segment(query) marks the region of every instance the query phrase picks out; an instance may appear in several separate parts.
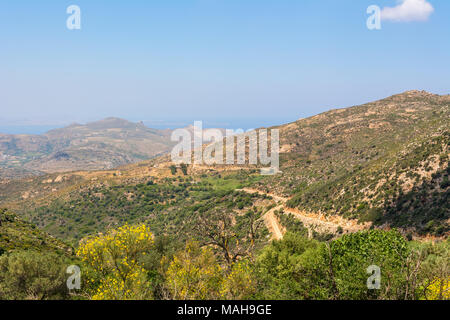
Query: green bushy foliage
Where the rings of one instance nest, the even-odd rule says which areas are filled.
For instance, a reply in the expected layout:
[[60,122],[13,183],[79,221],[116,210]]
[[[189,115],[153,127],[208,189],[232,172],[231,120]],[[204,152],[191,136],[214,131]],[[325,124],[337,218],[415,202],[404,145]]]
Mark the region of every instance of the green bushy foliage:
[[66,268],[71,264],[63,258],[53,253],[46,253],[34,251],[17,251],[10,254],[0,256],[0,300],[19,300],[28,299],[32,300],[55,299],[65,299],[69,297],[68,290],[66,286]]

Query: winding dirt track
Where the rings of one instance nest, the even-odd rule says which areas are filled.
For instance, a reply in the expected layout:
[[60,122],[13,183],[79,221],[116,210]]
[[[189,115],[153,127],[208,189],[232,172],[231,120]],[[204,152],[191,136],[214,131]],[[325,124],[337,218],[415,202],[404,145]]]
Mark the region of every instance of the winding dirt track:
[[283,237],[284,231],[277,218],[275,215],[275,211],[283,208],[283,206],[278,206],[274,208],[273,208],[266,213],[263,217],[267,227],[271,233],[272,235],[272,240],[281,240]]
[[355,220],[348,220],[339,216],[333,216],[331,217],[320,214],[305,212],[295,209],[287,207],[286,202],[290,199],[270,193],[266,193],[256,189],[244,188],[238,190],[252,194],[255,193],[272,197],[279,204],[267,212],[264,216],[264,220],[269,230],[272,234],[272,239],[281,240],[285,231],[275,215],[275,211],[283,210],[285,214],[291,214],[302,222],[310,231],[313,230],[320,232],[328,232],[335,233],[340,229],[342,229],[343,233],[352,233],[367,229],[370,227],[370,223],[360,224]]

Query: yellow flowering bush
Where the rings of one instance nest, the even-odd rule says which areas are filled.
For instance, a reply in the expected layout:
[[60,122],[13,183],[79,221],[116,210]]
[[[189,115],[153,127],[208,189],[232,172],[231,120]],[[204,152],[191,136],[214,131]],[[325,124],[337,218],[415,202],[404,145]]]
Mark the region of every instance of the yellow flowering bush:
[[99,275],[100,279],[93,277],[87,281],[95,287],[91,296],[94,299],[106,300],[143,299],[149,298],[150,293],[148,281],[146,275],[146,271],[142,266],[141,259],[153,247],[153,236],[149,229],[145,224],[137,226],[132,226],[126,225],[104,234],[82,240],[77,251],[77,256]]
[[221,274],[221,269],[211,249],[207,248],[200,248],[198,244],[194,242],[189,242],[184,250],[175,255],[166,273],[167,287],[169,291],[174,299],[189,300],[216,299],[220,296],[220,287],[222,279]]
[[252,271],[248,262],[242,261],[235,263],[230,270],[221,267],[210,248],[201,248],[196,242],[188,242],[185,250],[175,255],[166,272],[166,286],[173,299],[188,300],[217,299],[244,299],[249,298],[254,291],[256,284],[252,275]]
[[437,278],[427,287],[426,294],[426,299],[429,300],[450,300],[450,277],[445,280]]
[[221,299],[243,300],[248,299],[255,293],[256,286],[256,282],[254,278],[250,263],[247,261],[239,261],[232,266],[231,271],[224,278],[222,282],[221,289]]

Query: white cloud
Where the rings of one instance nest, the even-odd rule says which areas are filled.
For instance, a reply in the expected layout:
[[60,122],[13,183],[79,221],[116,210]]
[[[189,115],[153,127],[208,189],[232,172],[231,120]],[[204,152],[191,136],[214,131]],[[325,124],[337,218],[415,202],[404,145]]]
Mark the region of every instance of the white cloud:
[[382,20],[387,20],[397,22],[424,21],[428,20],[429,16],[434,12],[433,6],[426,0],[400,0],[400,2],[397,6],[393,7],[386,7],[382,9],[381,16]]

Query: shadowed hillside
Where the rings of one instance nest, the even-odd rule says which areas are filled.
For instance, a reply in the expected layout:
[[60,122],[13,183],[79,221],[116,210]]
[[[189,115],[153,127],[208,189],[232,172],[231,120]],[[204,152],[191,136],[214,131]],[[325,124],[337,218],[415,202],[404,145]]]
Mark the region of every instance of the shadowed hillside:
[[67,245],[44,232],[37,229],[35,225],[24,221],[11,212],[9,212],[5,209],[0,209],[0,255],[15,250],[34,250],[42,252],[55,252],[61,254],[71,254],[71,249]]

